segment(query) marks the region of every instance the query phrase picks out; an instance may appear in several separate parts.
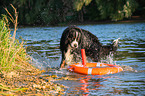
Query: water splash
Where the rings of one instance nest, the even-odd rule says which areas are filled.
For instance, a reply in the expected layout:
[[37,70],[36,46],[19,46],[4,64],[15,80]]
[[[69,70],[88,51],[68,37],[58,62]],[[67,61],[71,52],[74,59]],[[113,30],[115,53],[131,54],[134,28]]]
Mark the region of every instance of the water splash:
[[137,72],[139,72],[137,70],[133,69],[134,68],[128,65],[120,64],[116,64],[117,60],[116,62],[113,57],[113,53],[110,53],[104,61],[102,58],[101,63],[105,63],[104,62],[108,64],[112,64],[121,66],[122,67],[124,71]]
[[31,64],[37,68],[41,70],[48,70],[46,69],[51,68],[50,63],[50,62],[47,58],[43,57],[36,52],[32,52],[34,53],[30,56],[31,60]]
[[109,52],[111,53],[107,56],[105,57],[107,58],[101,58],[101,63],[114,64],[115,66],[116,62],[115,60],[114,62],[113,53]]
[[139,72],[131,67],[132,66],[126,65],[121,65],[121,67],[122,67],[124,71],[137,72]]
[[[108,61],[105,61],[109,64],[114,64],[116,63],[116,61],[113,61],[113,53],[109,52],[111,53],[108,55],[106,60]],[[114,62],[115,62],[115,63],[114,63]]]

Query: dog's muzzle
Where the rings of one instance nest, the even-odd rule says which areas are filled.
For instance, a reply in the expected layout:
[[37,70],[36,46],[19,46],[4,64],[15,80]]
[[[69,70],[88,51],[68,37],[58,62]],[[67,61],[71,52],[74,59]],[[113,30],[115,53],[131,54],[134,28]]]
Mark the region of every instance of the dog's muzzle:
[[78,48],[78,42],[76,40],[71,43],[71,47],[76,48]]

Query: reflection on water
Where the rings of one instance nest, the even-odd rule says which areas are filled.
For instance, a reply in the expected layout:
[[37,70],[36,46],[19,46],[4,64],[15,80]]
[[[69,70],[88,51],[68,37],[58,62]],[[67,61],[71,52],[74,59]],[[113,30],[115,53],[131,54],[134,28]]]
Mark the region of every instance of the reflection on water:
[[[123,24],[109,24],[89,25],[85,25],[77,26],[87,30],[88,30],[98,37],[99,39],[104,45],[111,42],[111,41],[115,39],[120,38],[120,45],[116,53],[113,58],[110,58],[117,64],[118,64],[123,67],[125,71],[115,74],[106,75],[100,76],[95,76],[87,75],[87,76],[74,73],[71,73],[65,70],[55,70],[44,73],[43,74],[44,76],[56,74],[57,78],[66,77],[71,79],[60,80],[55,82],[57,82],[63,84],[68,87],[67,88],[65,94],[66,95],[71,95],[75,94],[82,95],[116,95],[145,95],[145,23],[127,23]],[[27,41],[26,45],[27,47],[27,52],[31,57],[35,66],[41,69],[45,69],[46,70],[51,67],[59,67],[59,66],[61,59],[61,53],[59,49],[59,44],[62,32],[68,26],[63,26],[65,27],[43,27],[23,28],[19,28],[18,32],[17,33],[17,37],[22,36],[25,41]]]

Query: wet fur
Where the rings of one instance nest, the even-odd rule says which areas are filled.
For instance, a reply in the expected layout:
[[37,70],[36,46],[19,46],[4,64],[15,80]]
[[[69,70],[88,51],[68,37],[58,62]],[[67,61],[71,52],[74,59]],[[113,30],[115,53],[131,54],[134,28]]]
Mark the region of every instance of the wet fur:
[[[118,47],[118,40],[116,43],[115,40],[112,44],[104,46],[100,43],[97,37],[90,32],[86,30],[78,28],[79,27],[73,26],[69,26],[71,27],[66,28],[63,33],[61,37],[60,44],[60,48],[62,55],[62,60],[60,66],[61,68],[71,64],[71,62],[79,62],[81,59],[81,51],[82,47],[84,50],[85,48],[86,56],[90,58],[94,61],[96,62],[100,61],[100,59],[110,54],[111,51],[112,53],[116,51]],[[77,40],[78,44],[77,48],[73,46],[71,46],[73,41],[75,40],[72,38],[75,38],[76,33],[72,33],[74,32],[78,32],[78,34],[77,34],[79,38]]]

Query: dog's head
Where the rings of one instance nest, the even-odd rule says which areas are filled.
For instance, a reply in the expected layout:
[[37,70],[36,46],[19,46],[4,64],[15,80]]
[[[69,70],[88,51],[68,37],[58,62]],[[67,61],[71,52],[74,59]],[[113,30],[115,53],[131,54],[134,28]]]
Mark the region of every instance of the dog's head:
[[69,26],[71,27],[68,27],[66,31],[68,31],[68,34],[66,34],[67,36],[65,42],[65,44],[67,44],[71,46],[71,48],[76,48],[80,47],[81,42],[82,38],[82,30],[80,28],[73,26]]

